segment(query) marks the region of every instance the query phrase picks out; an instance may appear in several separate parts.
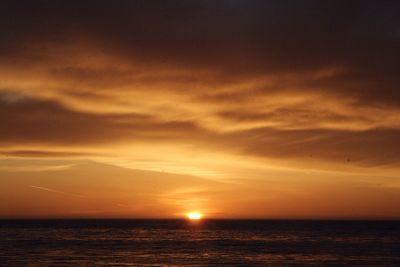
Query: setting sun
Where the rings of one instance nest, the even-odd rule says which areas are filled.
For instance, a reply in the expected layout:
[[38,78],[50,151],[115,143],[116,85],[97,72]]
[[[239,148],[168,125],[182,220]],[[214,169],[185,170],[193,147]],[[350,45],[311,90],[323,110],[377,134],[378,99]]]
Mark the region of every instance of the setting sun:
[[200,213],[195,212],[191,212],[187,214],[188,219],[193,220],[200,220],[202,218],[202,214]]

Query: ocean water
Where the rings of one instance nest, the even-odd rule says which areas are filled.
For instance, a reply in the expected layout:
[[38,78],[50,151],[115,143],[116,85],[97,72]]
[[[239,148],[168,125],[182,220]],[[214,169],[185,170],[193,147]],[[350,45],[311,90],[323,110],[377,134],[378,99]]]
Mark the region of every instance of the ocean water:
[[195,223],[183,220],[8,220],[2,220],[0,224],[0,266],[177,266],[286,266],[290,265],[309,266],[343,265],[378,266],[400,266],[400,222],[392,221],[289,221],[267,220],[204,220]]

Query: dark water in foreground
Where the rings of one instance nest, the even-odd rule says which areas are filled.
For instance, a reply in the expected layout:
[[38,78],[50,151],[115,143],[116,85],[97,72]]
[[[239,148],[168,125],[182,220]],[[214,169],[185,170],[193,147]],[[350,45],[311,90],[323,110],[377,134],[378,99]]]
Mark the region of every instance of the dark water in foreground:
[[180,220],[38,220],[34,221],[0,221],[0,265],[5,266],[135,266],[142,265],[149,266],[172,265],[207,266],[214,265],[239,266],[325,265],[400,266],[400,222],[346,221],[287,221],[233,220],[207,220],[197,223]]

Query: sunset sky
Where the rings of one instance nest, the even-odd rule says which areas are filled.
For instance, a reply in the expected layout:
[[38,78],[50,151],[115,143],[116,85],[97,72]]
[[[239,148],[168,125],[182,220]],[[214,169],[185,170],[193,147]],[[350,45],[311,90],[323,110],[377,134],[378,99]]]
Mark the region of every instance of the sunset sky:
[[21,1],[0,2],[0,217],[177,218],[188,212],[200,212],[209,218],[400,218],[400,1],[337,0],[293,1],[286,0],[266,1],[211,0],[199,1]]

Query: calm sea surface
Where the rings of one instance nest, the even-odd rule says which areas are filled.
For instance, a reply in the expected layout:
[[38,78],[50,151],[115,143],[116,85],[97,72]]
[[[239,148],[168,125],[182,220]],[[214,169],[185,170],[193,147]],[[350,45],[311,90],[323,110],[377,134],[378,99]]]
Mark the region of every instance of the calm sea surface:
[[179,265],[194,266],[224,265],[229,266],[250,266],[325,265],[400,266],[400,222],[380,221],[277,221],[251,220],[205,220],[194,224],[184,220],[27,220],[11,221],[0,221],[0,265],[5,266],[134,266],[142,265],[147,266]]

